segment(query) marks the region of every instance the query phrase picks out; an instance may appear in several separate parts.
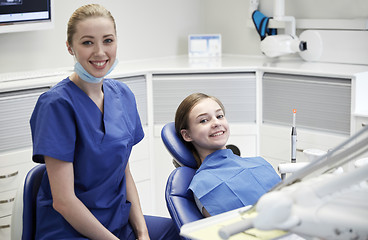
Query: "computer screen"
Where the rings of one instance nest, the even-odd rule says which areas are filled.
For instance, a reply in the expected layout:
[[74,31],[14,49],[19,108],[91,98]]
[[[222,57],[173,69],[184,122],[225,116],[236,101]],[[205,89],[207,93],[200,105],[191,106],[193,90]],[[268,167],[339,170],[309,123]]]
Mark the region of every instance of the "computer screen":
[[221,55],[221,35],[219,34],[193,34],[188,36],[188,53],[189,57],[220,57]]
[[0,33],[4,33],[21,31],[25,31],[38,30],[50,28],[53,26],[53,20],[52,7],[51,0],[0,0]]

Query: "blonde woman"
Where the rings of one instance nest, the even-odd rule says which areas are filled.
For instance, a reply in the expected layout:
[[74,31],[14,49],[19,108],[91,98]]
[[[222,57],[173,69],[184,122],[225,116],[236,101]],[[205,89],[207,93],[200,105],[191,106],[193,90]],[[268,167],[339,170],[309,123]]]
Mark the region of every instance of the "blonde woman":
[[100,5],[90,4],[78,8],[69,19],[67,33],[67,49],[75,58],[76,62],[73,74],[39,97],[30,121],[33,141],[33,161],[46,164],[46,170],[37,198],[36,229],[36,239],[137,239],[141,240],[152,239],[179,239],[171,220],[166,218],[143,216],[136,187],[129,168],[129,157],[132,147],[140,141],[144,136],[133,93],[125,84],[105,77],[116,65],[117,38],[115,22],[110,12]]

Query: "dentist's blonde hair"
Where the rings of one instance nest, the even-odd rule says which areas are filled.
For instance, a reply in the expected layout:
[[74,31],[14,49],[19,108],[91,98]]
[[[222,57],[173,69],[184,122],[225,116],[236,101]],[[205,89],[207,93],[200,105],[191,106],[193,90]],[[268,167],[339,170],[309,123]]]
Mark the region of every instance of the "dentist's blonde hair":
[[116,25],[115,20],[112,15],[107,9],[102,6],[98,4],[89,4],[80,7],[74,11],[74,12],[70,18],[67,25],[67,41],[70,46],[72,46],[72,43],[73,37],[76,32],[76,27],[78,23],[89,18],[98,17],[104,17],[109,18],[112,22],[114,26],[115,34],[116,32]]

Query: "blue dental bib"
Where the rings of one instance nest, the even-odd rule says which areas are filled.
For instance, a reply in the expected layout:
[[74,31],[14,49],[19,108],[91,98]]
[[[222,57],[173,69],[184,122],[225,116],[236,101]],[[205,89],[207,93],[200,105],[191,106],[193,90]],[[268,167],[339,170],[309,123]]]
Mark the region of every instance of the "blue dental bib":
[[201,203],[212,216],[241,207],[255,204],[260,197],[278,183],[281,179],[273,168],[266,160],[261,157],[257,157],[243,158],[236,155],[228,148],[223,150],[219,150],[207,156],[193,178],[189,188],[199,200]]

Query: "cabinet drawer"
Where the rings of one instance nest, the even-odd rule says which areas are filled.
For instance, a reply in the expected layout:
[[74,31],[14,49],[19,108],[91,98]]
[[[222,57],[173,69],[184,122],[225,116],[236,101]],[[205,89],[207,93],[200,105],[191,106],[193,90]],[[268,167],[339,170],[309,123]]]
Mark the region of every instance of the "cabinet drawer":
[[10,235],[11,231],[10,230],[11,220],[11,216],[7,216],[7,217],[0,218],[0,239],[5,240],[6,240],[10,239]]
[[0,154],[0,168],[3,168],[8,166],[15,165],[32,162],[32,148],[25,148],[23,149],[16,150],[12,151],[2,152]]
[[238,147],[240,151],[242,157],[253,157],[257,155],[256,146],[257,139],[256,135],[249,135],[245,136],[231,136],[228,141],[227,144],[228,145],[234,145]]
[[136,183],[137,189],[139,196],[143,213],[143,214],[148,215],[155,215],[155,213],[153,210],[153,205],[151,181],[142,181],[144,182]]
[[0,187],[1,191],[7,191],[12,189],[16,189],[20,180],[21,171],[19,166],[15,165],[17,166],[10,166],[2,168],[0,168]]
[[241,153],[242,158],[243,157],[252,157],[257,155],[257,146],[256,148],[257,140],[257,128],[255,124],[243,124],[231,123],[230,126],[230,136],[228,141],[227,144],[232,144],[238,147]]
[[0,217],[11,215],[12,211],[12,205],[13,205],[16,194],[16,190],[14,190],[10,191],[0,192]]
[[142,141],[137,144],[138,145],[133,146],[132,151],[130,157],[130,163],[137,161],[139,161],[149,159],[149,136],[146,134]]
[[368,116],[366,117],[360,116],[356,116],[355,119],[355,132],[358,132],[359,131],[364,127],[368,126]]
[[30,162],[22,164],[5,167],[0,168],[0,187],[1,191],[7,191],[17,189],[24,177],[33,166],[35,166],[35,163],[31,162]]
[[148,159],[145,160],[130,162],[130,169],[132,173],[134,179],[136,183],[139,182],[143,181],[148,180],[151,178],[150,175],[150,164]]
[[[291,126],[290,128],[274,125],[263,124],[261,128],[260,147],[261,155],[265,157],[274,167],[281,163],[290,162],[291,158]],[[312,148],[321,150],[326,151],[332,149],[342,142],[348,138],[348,136],[310,130],[299,128],[297,128],[297,162],[305,162],[309,160],[303,155],[303,150]]]
[[[368,116],[356,116],[354,120],[355,120],[355,125],[354,123],[355,130],[354,128],[352,134],[356,133],[363,129],[363,128],[368,126]],[[365,157],[366,159],[368,156],[368,152],[364,153],[361,157],[361,158]]]

